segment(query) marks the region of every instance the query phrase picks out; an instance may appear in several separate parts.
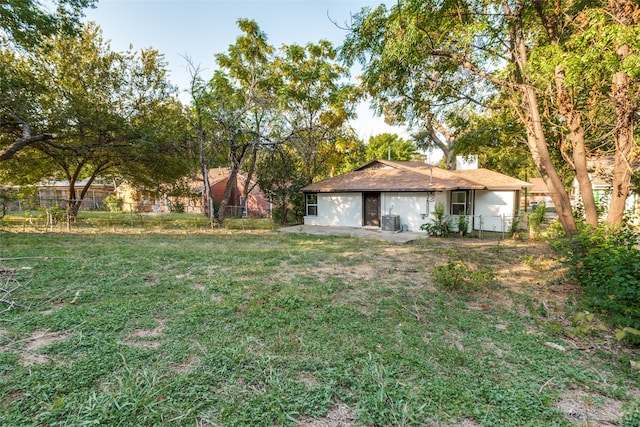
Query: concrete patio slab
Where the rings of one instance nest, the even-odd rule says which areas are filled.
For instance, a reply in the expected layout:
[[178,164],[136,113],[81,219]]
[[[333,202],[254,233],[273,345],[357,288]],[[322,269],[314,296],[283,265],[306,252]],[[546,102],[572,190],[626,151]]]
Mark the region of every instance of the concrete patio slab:
[[403,244],[411,241],[428,237],[426,233],[421,233],[408,231],[404,232],[381,231],[377,229],[343,227],[321,226],[301,225],[277,229],[277,231],[298,233],[314,235],[337,236],[346,236],[369,239],[374,239]]

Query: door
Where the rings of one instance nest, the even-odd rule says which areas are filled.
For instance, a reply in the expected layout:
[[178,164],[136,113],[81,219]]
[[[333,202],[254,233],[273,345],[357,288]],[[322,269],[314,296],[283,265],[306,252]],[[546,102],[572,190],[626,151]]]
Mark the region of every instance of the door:
[[380,227],[380,192],[375,193],[363,193],[364,205],[364,211],[363,215],[364,221],[363,226],[373,226]]

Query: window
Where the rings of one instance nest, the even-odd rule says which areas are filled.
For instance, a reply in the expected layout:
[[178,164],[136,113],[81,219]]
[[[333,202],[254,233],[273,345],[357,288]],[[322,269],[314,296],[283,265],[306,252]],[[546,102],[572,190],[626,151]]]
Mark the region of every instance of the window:
[[467,197],[467,191],[452,191],[451,196],[451,215],[466,215]]
[[317,216],[318,212],[317,199],[317,194],[312,194],[308,193],[310,194],[306,194],[306,216]]

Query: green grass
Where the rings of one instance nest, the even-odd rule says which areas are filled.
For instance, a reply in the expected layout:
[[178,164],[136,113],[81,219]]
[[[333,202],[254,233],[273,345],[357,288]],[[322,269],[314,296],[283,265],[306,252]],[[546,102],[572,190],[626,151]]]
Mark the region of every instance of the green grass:
[[[621,348],[597,338],[568,337],[561,323],[565,311],[538,313],[541,296],[560,288],[548,250],[543,244],[507,243],[428,239],[404,245],[350,238],[306,236],[266,231],[246,232],[210,231],[199,233],[0,233],[0,287],[13,290],[4,298],[17,304],[0,303],[0,371],[0,425],[200,425],[249,426],[294,425],[302,420],[323,418],[339,404],[345,405],[359,425],[462,425],[507,426],[571,425],[571,418],[557,406],[572,390],[580,390],[594,404],[613,401],[631,408],[639,374],[630,368],[629,360],[638,358],[637,350]],[[498,285],[471,292],[449,292],[434,285],[431,278],[434,266],[461,259],[471,267],[490,266],[496,274]],[[564,346],[565,352],[547,346],[548,341]]]
[[[198,232],[210,229],[210,221],[206,216],[202,215],[178,213],[158,214],[127,212],[81,211],[78,215],[77,222],[71,224],[71,231],[82,232],[89,232],[104,231],[129,233],[138,231],[142,232],[155,231],[169,231]],[[43,210],[33,210],[29,211],[10,212],[0,219],[0,229],[19,230],[24,232],[39,231],[64,231],[68,228],[64,219],[55,220],[53,225],[47,221],[47,213]],[[239,230],[270,230],[274,228],[274,222],[270,219],[246,218],[242,219],[228,218],[224,224],[224,229]],[[60,215],[64,215],[64,211],[60,211]]]

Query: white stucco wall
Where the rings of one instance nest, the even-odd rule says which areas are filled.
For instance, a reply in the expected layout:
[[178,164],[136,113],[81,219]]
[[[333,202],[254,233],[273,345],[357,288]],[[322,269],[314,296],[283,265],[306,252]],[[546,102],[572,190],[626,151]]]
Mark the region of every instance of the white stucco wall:
[[[495,191],[477,190],[475,194],[474,223],[474,230],[480,230],[480,215],[482,215],[482,229],[485,231],[495,231],[500,232],[508,230],[511,219],[515,210],[515,196],[513,191]],[[503,231],[502,219],[503,214],[508,222],[504,225],[505,229]]]
[[304,225],[332,226],[362,227],[362,212],[363,210],[361,193],[317,193],[318,212],[318,216],[304,216]]
[[[392,193],[381,193],[381,215],[400,215],[400,225],[406,225],[409,231],[421,231],[420,226],[432,220],[435,207],[438,203],[443,203],[448,216],[450,211],[449,194],[445,192],[428,193],[424,192],[394,192]],[[362,227],[363,200],[362,193],[317,193],[318,216],[304,216],[304,225],[357,227]],[[503,232],[502,215],[506,217],[505,231],[507,231],[515,208],[514,191],[475,191],[475,199],[473,228],[478,231],[480,227],[480,216],[482,216],[482,230]]]
[[[408,231],[420,231],[420,226],[429,220],[423,218],[423,214],[427,214],[427,193],[421,192],[405,192],[401,193],[382,193],[382,215],[400,215],[400,224],[407,226]],[[432,211],[434,206],[430,207]]]

